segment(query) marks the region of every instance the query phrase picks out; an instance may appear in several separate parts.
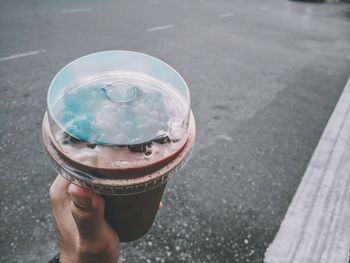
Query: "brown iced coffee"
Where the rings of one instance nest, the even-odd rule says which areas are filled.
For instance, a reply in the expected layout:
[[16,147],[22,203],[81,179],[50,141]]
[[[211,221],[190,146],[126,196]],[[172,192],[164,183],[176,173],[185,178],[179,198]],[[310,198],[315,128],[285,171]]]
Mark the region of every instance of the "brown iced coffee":
[[72,62],[59,72],[49,88],[48,97],[48,110],[43,122],[43,138],[48,153],[60,174],[72,182],[103,195],[106,202],[106,219],[119,235],[121,241],[127,242],[141,238],[149,229],[153,222],[168,179],[178,171],[188,158],[194,143],[195,131],[195,122],[191,113],[189,93],[186,84],[177,72],[162,61],[140,53],[121,51],[108,51],[89,55]]

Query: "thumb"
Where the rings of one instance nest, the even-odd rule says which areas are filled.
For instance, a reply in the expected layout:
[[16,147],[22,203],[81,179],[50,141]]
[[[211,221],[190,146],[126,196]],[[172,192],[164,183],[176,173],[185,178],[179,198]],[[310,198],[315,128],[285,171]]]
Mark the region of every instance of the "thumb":
[[102,226],[105,224],[104,213],[105,207],[105,203],[102,197],[76,185],[70,184],[68,188],[68,192],[71,198],[71,212],[77,226],[78,231],[81,239],[88,241],[94,241],[99,234]]

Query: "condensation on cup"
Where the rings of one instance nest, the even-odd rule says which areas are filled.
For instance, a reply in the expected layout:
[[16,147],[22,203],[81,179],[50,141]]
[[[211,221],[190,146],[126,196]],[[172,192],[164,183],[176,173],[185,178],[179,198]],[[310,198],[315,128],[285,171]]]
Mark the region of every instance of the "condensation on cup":
[[184,165],[190,154],[194,143],[195,133],[195,122],[190,106],[190,95],[186,83],[174,69],[160,60],[148,55],[127,51],[106,51],[88,55],[71,62],[58,73],[49,87],[47,99],[47,110],[43,122],[43,131],[44,145],[58,172],[73,183],[103,195],[106,201],[106,219],[119,235],[120,240],[125,242],[135,240],[147,233],[153,223],[167,181]]

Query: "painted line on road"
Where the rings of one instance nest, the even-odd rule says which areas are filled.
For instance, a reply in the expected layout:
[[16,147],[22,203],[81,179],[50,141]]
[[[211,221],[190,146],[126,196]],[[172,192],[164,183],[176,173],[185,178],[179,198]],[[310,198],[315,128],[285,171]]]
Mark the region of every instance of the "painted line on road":
[[39,54],[44,53],[47,51],[45,50],[36,50],[38,51],[34,51],[23,53],[13,55],[1,58],[0,57],[0,62],[3,61],[11,60],[20,58],[30,56]]
[[348,254],[350,246],[350,161],[350,77],[325,128],[306,170],[304,175],[277,234],[274,240],[266,250],[264,263],[287,263],[304,262],[311,263],[348,262]]
[[219,15],[220,18],[226,18],[231,17],[234,15],[231,13],[227,13]]
[[92,10],[92,8],[82,8],[80,9],[76,9],[62,10],[61,13],[63,14],[72,13],[87,12]]
[[168,29],[173,28],[173,25],[170,24],[170,25],[159,26],[151,28],[146,29],[148,30],[146,31],[151,32],[162,30],[164,30]]

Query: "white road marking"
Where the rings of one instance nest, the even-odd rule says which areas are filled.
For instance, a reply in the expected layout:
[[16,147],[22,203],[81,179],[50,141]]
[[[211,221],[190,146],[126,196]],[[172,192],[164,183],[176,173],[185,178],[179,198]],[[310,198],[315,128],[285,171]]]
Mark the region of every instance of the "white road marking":
[[36,55],[41,53],[45,53],[47,51],[45,50],[37,50],[39,51],[34,51],[23,53],[13,55],[1,58],[0,57],[0,62],[3,61],[11,60],[24,57],[29,56]]
[[83,8],[79,9],[75,9],[63,10],[61,12],[62,14],[73,13],[83,12],[87,12],[92,10],[92,8]]
[[159,26],[151,28],[146,29],[148,30],[146,31],[151,32],[162,30],[164,30],[168,29],[173,28],[173,25],[166,25],[162,26]]
[[274,240],[267,250],[264,262],[269,263],[326,263],[335,262],[344,263],[348,261],[348,253],[350,246],[350,161],[350,78],[341,95],[325,129],[290,205],[278,232]]
[[231,13],[224,13],[226,14],[222,14],[218,17],[223,18],[231,17],[234,15]]
[[234,141],[232,137],[229,136],[224,134],[222,134],[218,136],[215,138],[215,140],[220,139],[232,142]]

